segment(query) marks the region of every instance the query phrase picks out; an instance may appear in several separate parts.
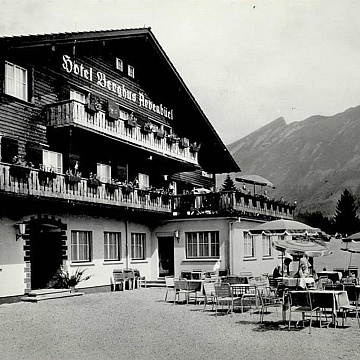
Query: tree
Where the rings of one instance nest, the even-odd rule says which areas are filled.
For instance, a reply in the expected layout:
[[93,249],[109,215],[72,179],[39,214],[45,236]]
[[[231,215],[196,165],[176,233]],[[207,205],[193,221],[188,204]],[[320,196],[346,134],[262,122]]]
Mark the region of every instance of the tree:
[[337,203],[334,216],[334,230],[344,236],[352,234],[358,231],[360,223],[356,211],[357,209],[354,198],[350,192],[346,188]]
[[318,228],[328,234],[332,233],[332,225],[331,220],[327,217],[325,217],[322,213],[318,211],[312,213],[307,211],[303,213],[299,212],[297,216],[296,215],[296,220],[297,220],[315,228]]
[[223,184],[222,185],[220,190],[223,191],[236,191],[237,189],[236,185],[235,185],[233,180],[231,178],[229,174],[228,173],[225,179]]

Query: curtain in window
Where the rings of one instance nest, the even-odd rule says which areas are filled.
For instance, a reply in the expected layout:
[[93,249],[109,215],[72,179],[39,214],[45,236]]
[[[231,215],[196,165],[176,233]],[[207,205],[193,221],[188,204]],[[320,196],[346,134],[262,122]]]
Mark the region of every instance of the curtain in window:
[[107,260],[120,260],[120,238],[121,234],[119,233],[105,232],[104,235],[104,259]]
[[91,249],[90,245],[91,241],[91,232],[83,231],[72,231],[71,244],[71,255],[72,261],[91,261]]

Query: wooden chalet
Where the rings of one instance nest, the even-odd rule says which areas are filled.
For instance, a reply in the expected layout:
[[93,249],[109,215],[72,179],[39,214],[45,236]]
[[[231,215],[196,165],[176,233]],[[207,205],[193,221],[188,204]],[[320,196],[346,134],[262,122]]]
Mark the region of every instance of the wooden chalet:
[[85,288],[110,289],[110,278],[114,269],[125,268],[137,269],[150,281],[168,274],[179,275],[182,270],[195,267],[210,271],[220,258],[222,267],[237,271],[244,265],[234,265],[230,251],[231,226],[235,222],[247,228],[255,222],[282,217],[292,218],[293,207],[238,193],[191,193],[194,188],[215,189],[215,173],[238,172],[239,168],[149,28],[8,37],[0,38],[0,207],[0,299],[18,297],[33,290],[53,286],[55,273],[62,265],[71,272],[79,268],[87,268],[92,277],[81,285]]

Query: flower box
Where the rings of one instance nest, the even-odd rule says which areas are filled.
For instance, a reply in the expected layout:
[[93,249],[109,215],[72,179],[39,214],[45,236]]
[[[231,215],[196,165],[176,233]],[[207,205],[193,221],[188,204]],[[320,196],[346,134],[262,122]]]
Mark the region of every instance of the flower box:
[[153,133],[152,132],[152,124],[150,123],[145,123],[141,128],[142,133],[147,134]]
[[145,197],[149,192],[148,190],[142,189],[137,189],[138,196],[141,197]]
[[190,146],[190,151],[194,153],[198,152],[200,150],[201,144],[193,143],[191,143]]
[[18,165],[11,165],[10,168],[10,175],[19,179],[27,179],[30,173],[31,168],[26,166]]
[[161,196],[161,193],[154,191],[150,191],[150,199],[154,200]]
[[126,120],[125,121],[125,126],[129,128],[135,128],[137,125],[137,120],[134,118],[130,118]]
[[159,129],[157,129],[154,134],[157,139],[163,139],[165,136],[165,132],[163,130]]
[[80,182],[81,181],[81,177],[76,175],[65,175],[65,183],[72,185]]
[[189,139],[185,138],[181,138],[179,144],[179,145],[181,148],[185,148],[189,147],[190,143],[189,145]]
[[95,178],[91,178],[87,180],[88,187],[90,187],[95,188],[101,185],[101,181],[99,179]]
[[57,176],[56,172],[50,171],[39,170],[38,174],[38,178],[40,182],[44,183],[48,183],[48,181],[55,179]]
[[130,185],[124,185],[120,188],[122,189],[122,193],[126,195],[130,194],[133,191],[133,187]]
[[166,139],[169,144],[173,144],[177,142],[178,140],[177,136],[175,134],[171,134],[169,135],[168,135]]
[[120,185],[113,183],[106,183],[105,185],[105,189],[106,188],[108,192],[113,192],[120,187],[118,186]]

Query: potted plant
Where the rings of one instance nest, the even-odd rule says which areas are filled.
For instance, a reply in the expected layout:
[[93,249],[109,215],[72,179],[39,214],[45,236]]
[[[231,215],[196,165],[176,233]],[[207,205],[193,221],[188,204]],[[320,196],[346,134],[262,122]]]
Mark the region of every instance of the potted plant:
[[157,139],[163,139],[165,136],[165,134],[164,130],[160,129],[157,129],[154,134]]
[[189,139],[184,137],[182,138],[181,138],[179,143],[180,147],[185,148],[189,147]]
[[134,116],[132,112],[127,120],[125,120],[125,125],[129,128],[133,128],[137,126],[137,120],[135,116]]
[[149,121],[145,123],[144,123],[142,127],[141,126],[141,131],[145,134],[150,134],[153,130],[153,126],[151,122]]
[[108,192],[112,192],[113,193],[117,188],[118,190],[119,186],[118,182],[115,181],[117,180],[112,179],[110,183],[106,183],[105,185],[105,189],[106,188]]
[[200,150],[201,144],[197,144],[196,142],[192,143],[190,145],[190,151],[194,153],[198,152]]
[[169,134],[166,139],[169,144],[173,144],[177,142],[178,140],[178,138],[176,134],[174,133],[170,134]]
[[40,167],[38,173],[38,177],[40,182],[43,183],[47,183],[51,180],[55,179],[57,176],[57,175],[52,168],[50,171],[45,170],[44,165],[40,164]]
[[74,292],[76,287],[79,283],[87,280],[91,278],[93,276],[91,275],[86,275],[85,277],[84,273],[88,270],[87,269],[83,269],[77,268],[75,272],[76,273],[71,274],[70,275],[68,270],[62,267],[56,272],[53,285],[54,288],[70,289],[72,293],[73,292]]
[[101,182],[97,174],[90,173],[89,175],[89,179],[88,179],[87,183],[89,187],[96,188],[101,185]]
[[80,182],[81,180],[81,172],[74,171],[76,172],[74,173],[71,171],[73,170],[67,170],[65,176],[65,182],[68,184],[73,185]]
[[12,164],[10,167],[10,175],[19,179],[27,179],[30,173],[31,168],[29,167],[27,163],[23,158],[24,157],[17,155],[19,156],[15,156],[12,160]]

